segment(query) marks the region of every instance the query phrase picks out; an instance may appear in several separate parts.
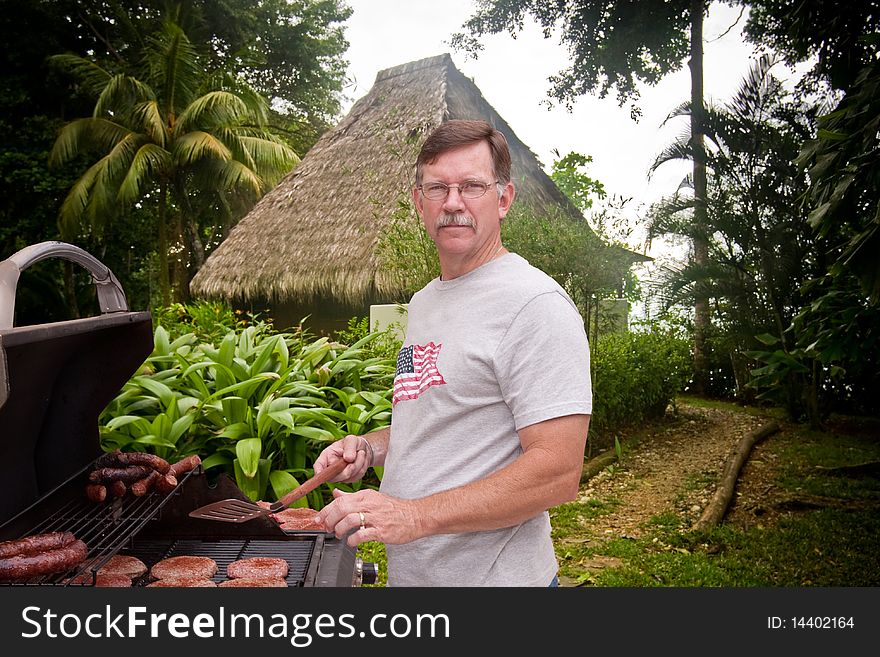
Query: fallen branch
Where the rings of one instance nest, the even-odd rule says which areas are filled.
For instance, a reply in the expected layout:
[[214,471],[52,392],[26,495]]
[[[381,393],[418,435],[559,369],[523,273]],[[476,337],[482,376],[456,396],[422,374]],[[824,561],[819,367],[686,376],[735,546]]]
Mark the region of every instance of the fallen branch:
[[723,470],[721,479],[713,497],[699,519],[692,527],[692,531],[703,531],[719,523],[723,518],[730,504],[738,477],[741,470],[747,460],[754,445],[780,430],[779,423],[771,422],[741,438],[728,457]]
[[615,448],[602,453],[585,463],[582,469],[580,483],[584,483],[607,467],[618,460],[618,457]]

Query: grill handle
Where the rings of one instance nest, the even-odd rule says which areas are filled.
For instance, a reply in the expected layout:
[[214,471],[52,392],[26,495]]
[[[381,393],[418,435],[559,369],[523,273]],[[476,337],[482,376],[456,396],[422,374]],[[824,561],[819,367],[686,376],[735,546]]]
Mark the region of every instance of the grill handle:
[[40,261],[50,258],[60,258],[69,260],[80,265],[90,273],[96,287],[99,304],[102,314],[128,311],[128,305],[121,285],[110,269],[83,249],[67,243],[56,241],[47,241],[23,248],[0,263],[0,330],[13,328],[16,289],[20,273],[28,267]]

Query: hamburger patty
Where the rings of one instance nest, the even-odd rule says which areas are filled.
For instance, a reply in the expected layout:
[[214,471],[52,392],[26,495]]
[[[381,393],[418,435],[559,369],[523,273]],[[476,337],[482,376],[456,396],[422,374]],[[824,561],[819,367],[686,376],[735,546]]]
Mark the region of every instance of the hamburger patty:
[[274,557],[254,557],[235,561],[229,564],[227,568],[227,576],[232,579],[246,578],[271,579],[277,579],[282,580],[287,576],[289,569],[287,561],[283,559]]
[[186,578],[194,578],[209,579],[217,573],[218,569],[217,563],[212,559],[207,557],[186,555],[166,558],[154,564],[150,570],[150,574],[153,579]]
[[317,514],[313,509],[307,508],[288,508],[274,514],[272,514],[273,519],[280,524],[283,530],[314,531],[326,531],[325,527],[319,523],[315,523],[314,519]]
[[231,579],[223,581],[217,586],[222,588],[243,587],[288,587],[287,583],[281,579],[250,577],[245,578]]
[[203,587],[217,587],[216,583],[209,579],[197,577],[171,577],[157,580],[147,585],[147,587],[184,587],[188,588]]
[[71,584],[77,584],[92,585],[99,588],[127,588],[132,586],[132,578],[126,575],[117,573],[105,574],[100,571],[96,572],[93,583],[92,572],[88,570],[81,573],[69,580]]
[[138,578],[147,572],[147,567],[141,560],[133,556],[121,555],[117,554],[112,557],[98,570],[98,574],[105,575],[125,575],[132,579]]

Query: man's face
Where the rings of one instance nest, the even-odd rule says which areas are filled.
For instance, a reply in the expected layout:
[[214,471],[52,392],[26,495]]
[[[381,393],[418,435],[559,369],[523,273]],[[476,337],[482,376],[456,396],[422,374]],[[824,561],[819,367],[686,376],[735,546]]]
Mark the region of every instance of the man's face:
[[507,214],[514,195],[512,184],[508,183],[502,196],[498,197],[489,145],[482,141],[477,143],[445,152],[432,163],[424,165],[422,175],[422,184],[438,182],[456,186],[467,181],[477,181],[491,185],[484,196],[474,199],[463,198],[457,187],[451,187],[445,199],[434,200],[426,198],[417,189],[413,190],[414,202],[428,233],[434,242],[441,257],[464,258],[475,257],[488,246],[499,240],[501,219]]

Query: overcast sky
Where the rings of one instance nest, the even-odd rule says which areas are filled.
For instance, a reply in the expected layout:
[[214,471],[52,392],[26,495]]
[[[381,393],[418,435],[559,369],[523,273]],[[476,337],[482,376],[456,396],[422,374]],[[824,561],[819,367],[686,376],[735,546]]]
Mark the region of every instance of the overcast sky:
[[[484,49],[476,60],[451,48],[449,39],[472,13],[474,3],[469,0],[407,0],[347,0],[354,13],[346,24],[350,84],[346,89],[345,112],[370,89],[379,70],[447,52],[458,69],[473,80],[487,100],[538,158],[549,173],[556,149],[563,155],[573,150],[594,157],[588,174],[604,183],[607,192],[635,198],[632,206],[653,201],[665,194],[673,192],[690,167],[685,163],[666,163],[648,182],[647,169],[661,149],[687,127],[684,118],[660,128],[669,111],[690,97],[690,83],[688,67],[666,77],[655,87],[643,87],[640,104],[644,116],[637,123],[632,120],[627,107],[619,108],[613,94],[605,99],[582,97],[569,113],[564,107],[547,108],[548,77],[567,67],[568,56],[555,35],[545,40],[537,24],[528,24],[515,40],[506,33],[484,39]],[[705,58],[704,77],[705,95],[720,102],[730,98],[751,66],[753,49],[741,37],[742,19],[733,29],[741,10],[714,4],[704,25]]]

